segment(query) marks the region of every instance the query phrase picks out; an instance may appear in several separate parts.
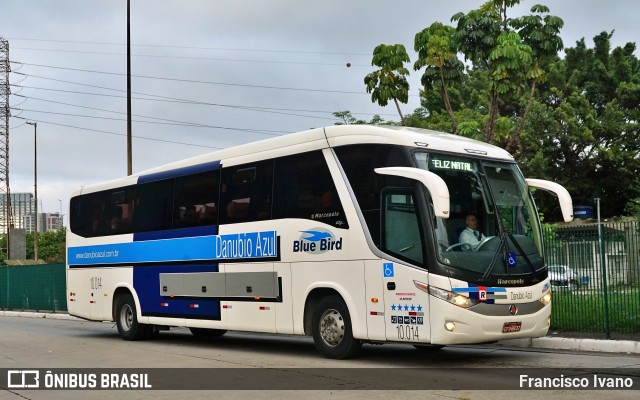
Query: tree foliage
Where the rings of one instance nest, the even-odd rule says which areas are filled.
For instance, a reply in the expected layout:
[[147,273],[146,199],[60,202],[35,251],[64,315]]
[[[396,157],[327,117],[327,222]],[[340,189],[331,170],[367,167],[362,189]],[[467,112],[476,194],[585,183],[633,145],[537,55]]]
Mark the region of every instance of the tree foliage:
[[610,41],[612,33],[603,32],[594,38],[595,48],[588,49],[583,39],[577,42],[575,47],[565,49],[566,57],[562,60],[557,60],[549,66],[548,82],[541,87],[541,92],[533,105],[530,121],[522,136],[522,148],[515,154],[526,174],[541,176],[564,184],[572,195],[575,204],[592,204],[594,193],[599,190],[602,198],[602,210],[605,217],[637,213],[640,202],[640,184],[638,179],[640,167],[640,62],[634,54],[636,45],[630,43],[612,50]]
[[[341,119],[341,121],[334,124],[337,125],[363,125],[361,124],[377,125],[385,123],[384,119],[378,115],[374,115],[370,121],[361,120],[353,116],[349,110],[333,112],[332,115],[337,118]],[[392,121],[385,124],[394,124]]]
[[377,103],[381,106],[386,106],[389,100],[393,100],[397,108],[401,121],[404,119],[398,101],[408,103],[409,84],[406,77],[410,73],[404,66],[404,62],[411,62],[404,46],[400,44],[390,45],[381,44],[374,49],[373,54],[372,65],[381,68],[372,72],[365,76],[364,81],[367,92],[371,94],[372,101]]
[[[640,213],[640,63],[635,54],[636,48],[633,42],[614,49],[611,43],[612,33],[603,32],[594,38],[594,47],[589,49],[582,39],[573,47],[564,49],[564,59],[558,54],[563,48],[560,32],[564,24],[561,18],[551,15],[548,6],[534,5],[528,14],[513,18],[509,14],[513,6],[520,4],[522,0],[489,0],[477,9],[455,14],[451,19],[453,27],[437,21],[415,35],[414,48],[418,56],[413,66],[416,71],[422,70],[421,108],[401,118],[405,125],[451,132],[501,146],[514,154],[526,175],[554,180],[566,186],[574,198],[574,204],[591,204],[594,191],[600,190],[604,216]],[[374,61],[386,67],[367,76],[368,91],[381,90],[372,100],[384,105],[394,92],[379,83],[384,71],[394,71],[409,60],[403,50],[386,48],[382,45],[376,48]],[[392,82],[400,74],[385,72],[385,82]],[[546,208],[543,201],[543,212],[553,219],[554,210]]]
[[[48,263],[64,263],[66,259],[66,252],[65,248],[66,238],[66,229],[61,226],[58,230],[39,233],[38,238],[38,258],[44,260]],[[34,233],[31,232],[26,234],[26,253],[27,259],[34,259]]]
[[443,25],[443,24],[435,21],[431,26],[416,34],[414,42],[414,49],[418,54],[418,58],[414,65],[414,70],[426,69],[422,76],[421,82],[424,87],[439,91],[441,95],[448,115],[452,123],[452,132],[458,132],[458,123],[455,114],[451,105],[448,85],[453,82],[459,82],[463,74],[464,68],[463,63],[458,59],[456,54],[457,50],[454,37],[455,31],[452,27]]

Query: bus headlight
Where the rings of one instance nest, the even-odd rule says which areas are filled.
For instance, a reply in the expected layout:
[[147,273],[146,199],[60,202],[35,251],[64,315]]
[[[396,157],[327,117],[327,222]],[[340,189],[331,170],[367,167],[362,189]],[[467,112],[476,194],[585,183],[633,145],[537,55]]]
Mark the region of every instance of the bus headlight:
[[468,308],[477,304],[478,302],[477,300],[458,294],[439,288],[433,286],[429,286],[428,289],[429,294],[433,296],[446,301],[457,306],[464,308]]
[[547,305],[551,303],[551,298],[552,296],[551,291],[549,291],[540,298],[539,301],[546,306]]

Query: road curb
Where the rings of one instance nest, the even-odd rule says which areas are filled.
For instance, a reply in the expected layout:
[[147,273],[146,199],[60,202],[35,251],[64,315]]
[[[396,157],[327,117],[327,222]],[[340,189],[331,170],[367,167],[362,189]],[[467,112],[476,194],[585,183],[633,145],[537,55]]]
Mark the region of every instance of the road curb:
[[540,337],[542,338],[505,340],[498,342],[498,346],[513,347],[561,350],[596,352],[625,353],[628,354],[640,354],[640,342],[636,341],[622,340],[579,339],[575,338],[557,337]]
[[82,319],[74,317],[68,314],[64,313],[55,313],[35,312],[13,311],[0,311],[0,316],[17,317],[40,318],[52,319],[65,320],[74,320],[81,321]]

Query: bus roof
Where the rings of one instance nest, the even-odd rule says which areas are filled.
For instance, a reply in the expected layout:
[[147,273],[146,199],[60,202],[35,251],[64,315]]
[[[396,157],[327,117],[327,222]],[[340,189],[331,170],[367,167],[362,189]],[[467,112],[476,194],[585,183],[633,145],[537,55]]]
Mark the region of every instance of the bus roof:
[[137,177],[220,160],[223,166],[230,166],[330,147],[336,147],[354,144],[392,144],[467,155],[471,155],[514,162],[513,157],[506,151],[496,146],[461,136],[437,131],[416,128],[380,125],[336,125],[322,128],[318,128],[227,148],[198,156],[149,169],[121,179],[87,187],[74,193],[75,196],[80,192],[91,192],[117,186],[137,183]]

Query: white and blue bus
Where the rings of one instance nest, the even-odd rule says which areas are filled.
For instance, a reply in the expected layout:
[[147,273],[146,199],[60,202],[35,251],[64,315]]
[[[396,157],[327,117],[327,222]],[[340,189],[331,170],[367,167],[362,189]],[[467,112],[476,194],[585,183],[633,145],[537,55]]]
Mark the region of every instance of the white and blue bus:
[[[565,189],[551,181],[525,180],[511,155],[497,147],[455,135],[410,128],[355,125],[320,128],[230,148],[153,169],[124,178],[79,189],[71,196],[67,245],[68,313],[88,320],[115,321],[119,333],[124,340],[144,340],[172,327],[184,327],[197,336],[219,336],[230,330],[313,336],[318,351],[327,358],[346,358],[355,354],[363,343],[407,343],[421,349],[546,335],[550,324],[551,294],[538,214],[529,188],[534,187],[557,193],[565,221],[572,218],[571,198]],[[458,243],[467,213],[476,215],[484,239],[475,246]]]

